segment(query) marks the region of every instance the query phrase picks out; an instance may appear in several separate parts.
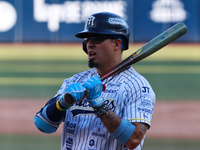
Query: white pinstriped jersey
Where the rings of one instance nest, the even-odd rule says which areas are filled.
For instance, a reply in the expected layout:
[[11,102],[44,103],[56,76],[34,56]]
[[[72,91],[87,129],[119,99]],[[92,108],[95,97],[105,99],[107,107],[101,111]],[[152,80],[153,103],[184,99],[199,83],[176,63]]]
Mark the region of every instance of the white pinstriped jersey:
[[[131,122],[141,122],[145,123],[150,124],[152,117],[155,104],[155,95],[148,81],[131,67],[130,68],[113,77],[109,77],[102,82],[106,85],[106,90],[102,93],[102,97],[104,97],[105,101],[109,106],[111,110],[121,117]],[[124,150],[128,149],[124,145],[120,144],[117,140],[113,138],[101,121],[100,119],[95,116],[93,109],[85,99],[84,101],[77,103],[66,111],[66,117],[64,122],[62,138],[61,145],[61,150]],[[57,94],[62,94],[66,87],[75,82],[82,83],[87,79],[94,75],[99,76],[95,68],[87,71],[79,73],[70,78],[66,79]],[[145,136],[142,141],[139,145],[135,150],[140,150],[142,146],[144,141]]]

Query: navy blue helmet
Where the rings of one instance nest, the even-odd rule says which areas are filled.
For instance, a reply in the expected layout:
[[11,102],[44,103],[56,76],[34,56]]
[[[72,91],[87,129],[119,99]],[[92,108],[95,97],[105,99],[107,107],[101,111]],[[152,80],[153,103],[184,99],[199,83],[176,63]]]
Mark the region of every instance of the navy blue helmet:
[[[124,51],[125,50],[127,50],[129,46],[129,32],[130,34],[129,28],[125,20],[121,17],[120,16],[113,13],[107,12],[99,12],[101,13],[96,13],[88,17],[88,18],[86,21],[84,30],[76,34],[75,36],[79,38],[85,38],[98,35],[118,36],[121,36],[123,40]],[[83,50],[87,53],[86,45],[85,45],[83,41]]]

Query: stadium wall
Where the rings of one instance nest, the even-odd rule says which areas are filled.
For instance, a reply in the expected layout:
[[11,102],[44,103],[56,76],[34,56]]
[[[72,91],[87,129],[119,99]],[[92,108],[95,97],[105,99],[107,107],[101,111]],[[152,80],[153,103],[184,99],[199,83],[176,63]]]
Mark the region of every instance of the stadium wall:
[[135,43],[142,42],[146,42],[150,40],[173,25],[178,22],[184,22],[188,28],[188,33],[175,42],[200,42],[200,8],[200,0],[2,0],[0,3],[0,42],[13,42],[17,43],[36,42],[52,42],[56,43],[73,42],[78,42],[81,40],[74,37],[75,34],[83,29],[86,18],[93,13],[101,11],[105,11],[117,13],[124,18],[129,24],[131,33],[130,36],[130,41]]

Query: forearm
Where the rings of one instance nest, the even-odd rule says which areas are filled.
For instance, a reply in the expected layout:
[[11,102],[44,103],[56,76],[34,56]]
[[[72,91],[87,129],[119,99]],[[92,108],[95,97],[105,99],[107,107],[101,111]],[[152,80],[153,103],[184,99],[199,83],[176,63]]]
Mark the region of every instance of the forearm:
[[119,126],[121,124],[122,118],[121,118],[114,113],[110,110],[108,110],[107,113],[102,114],[100,117],[99,117],[109,132],[112,134]]
[[109,110],[105,113],[104,113],[101,115],[99,117],[104,124],[107,129],[115,139],[116,139],[121,143],[127,146],[127,148],[128,148],[132,149],[137,147],[140,143],[143,138],[144,134],[145,135],[147,128],[146,124],[142,123],[134,123],[132,124],[118,116],[113,112],[110,110]]
[[41,131],[45,133],[51,133],[56,131],[59,126],[59,124],[63,121],[66,112],[62,111],[59,111],[56,106],[56,98],[52,98],[52,99],[48,101],[46,105],[38,112],[36,114],[34,118],[34,122],[37,128]]
[[116,139],[119,142],[124,145],[128,144],[129,146],[131,141],[132,143],[132,140],[130,140],[133,134],[135,129],[135,125],[132,124],[126,120],[122,118],[121,118],[114,113],[110,110],[108,108],[108,111],[104,113],[99,116],[101,120],[104,124],[109,132],[111,133],[112,137]]

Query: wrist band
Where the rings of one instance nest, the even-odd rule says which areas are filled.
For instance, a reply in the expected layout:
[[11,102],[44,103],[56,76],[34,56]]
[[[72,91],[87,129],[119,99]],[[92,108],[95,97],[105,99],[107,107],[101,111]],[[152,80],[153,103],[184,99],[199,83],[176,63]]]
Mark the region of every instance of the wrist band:
[[61,107],[59,103],[59,100],[57,100],[56,103],[56,108],[61,111],[66,111],[67,109]]
[[122,121],[118,128],[112,133],[112,136],[116,139],[122,144],[125,144],[129,139],[133,133],[135,129],[135,126],[129,122],[124,119],[122,119]]
[[93,108],[98,108],[102,106],[104,102],[104,98],[102,97],[97,97],[97,98],[89,100],[88,100],[90,104]]
[[99,117],[103,114],[108,112],[107,111],[109,110],[109,107],[105,104],[103,104],[103,105],[99,107],[94,109],[94,111],[98,118]]

